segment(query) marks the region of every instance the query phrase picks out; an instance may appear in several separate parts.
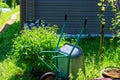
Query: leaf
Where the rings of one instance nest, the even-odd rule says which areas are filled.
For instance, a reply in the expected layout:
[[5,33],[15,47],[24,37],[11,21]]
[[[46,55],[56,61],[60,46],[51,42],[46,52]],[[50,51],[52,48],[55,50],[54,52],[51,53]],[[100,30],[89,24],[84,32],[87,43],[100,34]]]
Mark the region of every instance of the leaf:
[[103,5],[100,1],[98,4],[99,8],[100,7]]
[[105,6],[101,7],[101,11],[104,12],[105,12],[105,7],[103,7]]

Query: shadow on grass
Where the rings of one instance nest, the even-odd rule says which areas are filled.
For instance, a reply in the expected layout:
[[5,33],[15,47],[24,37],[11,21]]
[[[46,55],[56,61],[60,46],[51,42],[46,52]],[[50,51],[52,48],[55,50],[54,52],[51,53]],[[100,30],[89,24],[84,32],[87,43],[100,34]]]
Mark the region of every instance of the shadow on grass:
[[[8,25],[4,31],[0,32],[0,61],[2,61],[7,58],[7,54],[8,56],[11,50],[12,46],[13,43],[12,40],[13,39],[16,37],[17,37],[18,33],[19,35],[20,27],[20,22],[18,21],[13,24],[11,25]],[[15,36],[15,34],[16,34],[16,35]]]
[[9,80],[39,80],[39,77],[34,78],[36,77],[33,78],[30,74],[26,73],[27,74],[20,75],[16,75],[12,76]]

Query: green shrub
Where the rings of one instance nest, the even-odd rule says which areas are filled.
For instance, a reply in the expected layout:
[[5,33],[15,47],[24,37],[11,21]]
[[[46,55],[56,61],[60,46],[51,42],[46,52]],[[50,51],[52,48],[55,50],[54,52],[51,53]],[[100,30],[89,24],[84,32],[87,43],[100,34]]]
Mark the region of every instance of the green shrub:
[[[56,44],[58,39],[58,35],[56,34],[57,30],[57,29],[56,25],[52,26],[48,26],[44,28],[45,27],[33,28],[32,30],[26,29],[22,31],[20,36],[18,36],[15,40],[14,38],[13,50],[14,56],[15,56],[17,60],[17,64],[23,68],[27,70],[25,71],[39,71],[40,73],[45,72],[49,70],[40,60],[39,57],[40,57],[49,64],[50,64],[54,61],[52,59],[51,61],[52,54],[40,54],[40,51],[44,51],[55,50]],[[63,41],[62,42],[63,44]]]
[[20,0],[16,0],[17,5],[19,5],[20,4]]
[[9,8],[9,6],[5,3],[1,3],[0,6],[0,8]]
[[1,18],[2,11],[0,8],[0,16]]
[[12,7],[12,4],[13,0],[7,0],[6,2],[8,6],[9,4],[9,7]]
[[15,65],[14,62],[13,60],[12,62],[12,60],[8,58],[9,59],[7,59],[2,62],[0,62],[0,80],[9,80],[11,76],[18,75],[22,75],[23,74],[23,70]]

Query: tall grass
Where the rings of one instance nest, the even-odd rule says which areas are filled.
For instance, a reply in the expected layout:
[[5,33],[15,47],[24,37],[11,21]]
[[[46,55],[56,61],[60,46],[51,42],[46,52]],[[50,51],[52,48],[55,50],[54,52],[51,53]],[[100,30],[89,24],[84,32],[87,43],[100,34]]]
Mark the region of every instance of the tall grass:
[[[116,42],[120,39],[116,38],[111,42],[109,38],[105,38],[104,54],[104,58],[103,61],[100,61],[99,58],[99,36],[98,38],[94,37],[96,38],[88,37],[90,38],[82,39],[80,40],[79,45],[80,46],[82,47],[84,54],[85,62],[86,78],[87,80],[95,78],[102,77],[101,75],[101,71],[107,67],[110,66],[116,66],[120,67],[120,60],[119,56],[120,56],[119,52],[120,52],[119,44]],[[82,76],[80,75],[78,75],[78,78]],[[82,72],[78,72],[78,74],[80,73]],[[82,79],[84,77],[83,75]]]
[[[79,43],[78,45],[83,49],[85,62],[85,66],[86,78],[87,80],[95,78],[101,77],[101,71],[107,67],[110,66],[116,66],[120,67],[120,53],[119,55],[120,49],[119,44],[117,43],[119,39],[117,38],[115,38],[111,43],[111,39],[110,41],[111,38],[105,38],[104,47],[104,57],[103,61],[100,61],[99,58],[99,48],[100,44],[99,46],[100,41],[99,37],[87,37],[89,38],[84,38],[80,39]],[[84,80],[85,78],[85,76],[83,76],[83,72],[80,71],[76,74],[78,74],[78,76],[77,80]],[[66,39],[70,42],[72,43],[76,40],[74,39]]]

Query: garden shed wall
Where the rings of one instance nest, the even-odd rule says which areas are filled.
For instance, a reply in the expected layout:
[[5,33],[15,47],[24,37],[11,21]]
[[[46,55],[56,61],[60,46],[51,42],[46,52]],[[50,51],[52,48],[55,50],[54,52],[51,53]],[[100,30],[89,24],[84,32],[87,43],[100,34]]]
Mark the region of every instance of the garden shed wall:
[[[100,23],[99,25],[99,20],[97,16],[97,14],[99,14],[100,13],[99,8],[97,5],[97,3],[100,1],[98,0],[21,0],[21,24],[22,26],[24,22],[28,20],[36,20],[38,19],[43,20],[47,23],[52,25],[55,24],[59,25],[60,30],[62,26],[64,21],[64,15],[67,14],[68,16],[67,26],[65,32],[65,33],[72,34],[78,34],[80,32],[81,28],[83,25],[84,18],[87,17],[88,19],[87,29],[86,29],[88,34],[98,34],[100,33],[99,29]],[[106,20],[107,22],[105,28],[105,32],[106,34],[110,34],[110,33],[109,29],[111,21],[111,17],[114,15],[111,12],[109,7],[108,6],[106,13],[105,11],[106,16]]]

